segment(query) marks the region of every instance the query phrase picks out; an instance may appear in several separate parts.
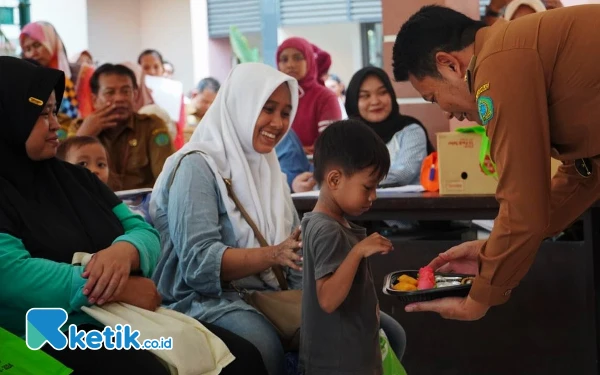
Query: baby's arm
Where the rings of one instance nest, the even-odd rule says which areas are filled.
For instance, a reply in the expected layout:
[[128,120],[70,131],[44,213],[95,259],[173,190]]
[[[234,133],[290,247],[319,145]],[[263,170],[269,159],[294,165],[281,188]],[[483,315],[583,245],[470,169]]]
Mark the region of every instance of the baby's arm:
[[386,254],[392,250],[392,243],[386,238],[377,233],[371,235],[353,247],[337,269],[333,273],[320,278],[316,282],[317,297],[320,305],[323,310],[328,313],[332,313],[341,305],[348,295],[358,268],[362,259],[370,256],[376,253]]

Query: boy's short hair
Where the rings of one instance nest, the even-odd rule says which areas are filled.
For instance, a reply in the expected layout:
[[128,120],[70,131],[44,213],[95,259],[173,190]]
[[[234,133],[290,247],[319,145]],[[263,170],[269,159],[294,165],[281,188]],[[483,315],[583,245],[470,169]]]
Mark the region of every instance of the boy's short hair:
[[335,122],[325,129],[316,141],[314,153],[314,177],[319,186],[323,182],[327,169],[333,166],[341,168],[342,172],[350,176],[357,172],[370,167],[374,167],[379,179],[383,179],[388,173],[390,166],[390,158],[388,149],[382,139],[369,127],[360,120],[350,119]]
[[74,148],[80,148],[84,146],[95,144],[100,144],[104,148],[100,140],[94,137],[88,136],[74,136],[76,137],[71,137],[61,142],[57,150],[56,157],[62,160],[65,160],[70,150]]

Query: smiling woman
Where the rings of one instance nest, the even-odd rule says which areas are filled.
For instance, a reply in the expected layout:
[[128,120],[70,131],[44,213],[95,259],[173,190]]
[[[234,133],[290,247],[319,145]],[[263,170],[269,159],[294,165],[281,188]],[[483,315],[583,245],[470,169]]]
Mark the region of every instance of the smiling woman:
[[287,83],[283,83],[274,91],[265,104],[258,118],[254,128],[253,143],[254,150],[260,154],[265,154],[270,153],[283,136],[289,130],[289,122],[290,112],[292,111],[290,90]]
[[[234,332],[252,342],[260,352],[270,375],[279,375],[284,373],[284,351],[276,330],[270,322],[242,299],[234,287],[240,290],[278,290],[279,286],[271,267],[281,265],[290,289],[301,288],[299,266],[300,256],[296,253],[299,248],[299,220],[292,201],[286,179],[281,171],[274,148],[287,132],[294,118],[298,102],[298,89],[296,80],[264,64],[244,63],[234,68],[187,144],[167,161],[153,191],[151,205],[153,220],[162,237],[162,255],[154,277],[165,304],[174,309]],[[244,219],[230,196],[224,179],[228,179],[235,194],[270,246],[261,246],[249,224]]]

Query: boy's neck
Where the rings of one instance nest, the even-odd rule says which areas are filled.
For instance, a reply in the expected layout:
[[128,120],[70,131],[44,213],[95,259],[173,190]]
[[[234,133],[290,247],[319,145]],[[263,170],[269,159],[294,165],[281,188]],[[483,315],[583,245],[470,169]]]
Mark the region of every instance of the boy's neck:
[[316,212],[324,214],[336,220],[342,225],[346,227],[350,227],[350,226],[344,215],[344,213],[330,193],[321,189],[318,200],[312,212]]

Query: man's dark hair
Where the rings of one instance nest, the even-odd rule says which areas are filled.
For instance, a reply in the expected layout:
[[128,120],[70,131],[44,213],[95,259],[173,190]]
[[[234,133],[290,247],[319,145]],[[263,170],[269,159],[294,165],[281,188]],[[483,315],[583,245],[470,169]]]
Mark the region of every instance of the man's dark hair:
[[97,68],[93,74],[90,80],[90,87],[93,94],[98,94],[99,90],[99,80],[101,75],[113,75],[126,76],[130,78],[132,82],[134,90],[138,88],[137,81],[135,74],[132,70],[127,67],[123,65],[106,63]]
[[390,166],[390,159],[389,152],[384,142],[372,129],[359,120],[350,119],[335,122],[325,129],[316,141],[314,155],[314,177],[319,185],[323,182],[327,169],[333,167],[339,167],[344,174],[351,175],[367,168],[375,167],[374,172],[380,180],[388,174]]
[[393,47],[393,73],[396,81],[406,81],[412,75],[419,79],[426,77],[441,77],[436,65],[435,56],[437,52],[453,52],[462,50],[474,42],[477,31],[486,25],[480,21],[476,21],[459,12],[445,7],[434,5],[430,5],[422,8],[408,19],[401,27]]
[[208,90],[212,91],[216,93],[218,92],[220,88],[220,84],[216,79],[211,77],[207,77],[199,81],[198,85],[197,86],[197,90],[200,94],[201,93],[206,90]]
[[165,62],[163,58],[161,53],[154,49],[145,49],[138,57],[138,64],[142,65],[141,64],[141,61],[144,56],[153,54],[158,58],[162,65],[163,63],[163,66]]
[[70,150],[76,148],[80,148],[84,146],[96,144],[100,144],[104,147],[100,141],[97,138],[89,136],[74,136],[76,137],[71,137],[61,142],[57,150],[56,157],[61,160],[65,160]]

